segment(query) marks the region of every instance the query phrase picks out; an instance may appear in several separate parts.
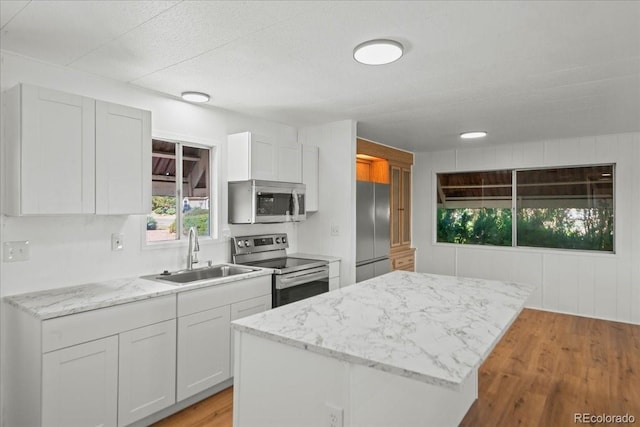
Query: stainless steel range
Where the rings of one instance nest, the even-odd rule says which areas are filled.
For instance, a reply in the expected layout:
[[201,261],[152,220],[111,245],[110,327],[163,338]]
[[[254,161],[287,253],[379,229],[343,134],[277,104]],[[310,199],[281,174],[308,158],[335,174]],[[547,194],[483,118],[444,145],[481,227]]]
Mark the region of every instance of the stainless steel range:
[[233,263],[237,264],[270,268],[274,271],[272,278],[272,306],[277,307],[329,291],[329,269],[327,261],[290,257],[286,253],[286,249],[289,247],[287,233],[231,237],[231,251]]

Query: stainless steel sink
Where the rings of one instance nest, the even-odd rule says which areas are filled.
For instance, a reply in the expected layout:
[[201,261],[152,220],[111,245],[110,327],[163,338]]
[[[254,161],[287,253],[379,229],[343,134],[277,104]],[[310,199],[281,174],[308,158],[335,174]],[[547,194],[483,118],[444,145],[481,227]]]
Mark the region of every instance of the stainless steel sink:
[[183,285],[187,285],[195,282],[211,280],[248,273],[259,270],[258,268],[230,265],[217,265],[191,270],[183,270],[172,272],[167,272],[157,275],[143,276],[143,278],[161,281],[178,286]]

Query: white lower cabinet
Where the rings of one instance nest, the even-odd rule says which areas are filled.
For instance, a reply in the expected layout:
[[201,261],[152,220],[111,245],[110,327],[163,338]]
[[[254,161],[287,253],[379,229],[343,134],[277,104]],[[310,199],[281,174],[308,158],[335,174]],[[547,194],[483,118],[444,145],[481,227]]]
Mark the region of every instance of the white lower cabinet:
[[173,294],[41,320],[18,307],[7,303],[3,305],[4,360],[3,385],[8,392],[3,395],[6,413],[3,425],[21,427],[121,427],[137,422],[186,398],[217,385],[231,377],[230,320],[269,309],[271,305],[271,274]]
[[335,290],[340,288],[340,261],[333,261],[329,263],[329,291]]
[[113,336],[43,354],[42,362],[42,426],[72,427],[77,426],[92,426],[113,427],[117,426],[118,392],[118,336]]
[[176,369],[176,319],[163,322],[119,334],[118,413],[118,426],[125,426],[174,404],[176,400],[175,375]]
[[11,392],[6,395],[7,426],[72,427],[109,427],[124,426],[175,403],[176,295],[168,295],[44,320],[40,320],[24,311],[8,304],[3,305],[6,337],[6,371],[11,372],[7,377],[5,385]]
[[230,306],[221,307],[181,317],[178,320],[178,365],[177,388],[177,400],[182,400],[217,384],[229,378],[229,338]]
[[177,309],[178,318],[177,402],[183,400],[230,378],[232,374],[231,320],[270,309],[271,305],[271,275],[267,275],[221,285],[178,293]]

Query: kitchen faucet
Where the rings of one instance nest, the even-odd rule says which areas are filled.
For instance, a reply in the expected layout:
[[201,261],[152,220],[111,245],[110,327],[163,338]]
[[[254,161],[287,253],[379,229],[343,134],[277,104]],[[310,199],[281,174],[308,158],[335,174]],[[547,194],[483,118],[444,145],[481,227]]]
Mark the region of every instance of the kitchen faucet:
[[198,234],[195,227],[190,227],[188,233],[188,243],[187,266],[187,270],[193,270],[193,264],[198,263],[197,253],[200,249],[199,250]]

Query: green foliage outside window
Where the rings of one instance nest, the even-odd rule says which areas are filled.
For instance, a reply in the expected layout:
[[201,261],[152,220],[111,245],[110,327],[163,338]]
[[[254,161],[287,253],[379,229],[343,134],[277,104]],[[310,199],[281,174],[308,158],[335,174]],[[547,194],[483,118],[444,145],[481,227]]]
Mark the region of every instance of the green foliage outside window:
[[176,211],[176,198],[173,196],[152,196],[152,211],[157,214],[162,215],[175,215]]
[[613,251],[613,209],[606,208],[587,208],[583,209],[557,208],[520,209],[518,213],[517,232],[517,241],[519,246],[541,247],[586,250]]
[[[200,208],[195,208],[185,213],[183,220],[183,235],[187,235],[190,228],[195,226],[199,236],[200,235],[209,235],[209,210]],[[169,226],[169,230],[172,234],[176,232],[176,222],[175,221]]]
[[459,209],[447,209],[439,208],[437,229],[438,235],[438,242],[504,246],[512,246],[512,217],[510,209],[496,208],[487,208],[473,209],[469,208]]
[[[613,209],[606,208],[575,209],[571,208],[526,208],[518,210],[517,223],[517,246],[608,251],[613,251]],[[437,242],[505,246],[512,246],[511,230],[512,226],[512,217],[510,209],[493,208],[473,209],[466,208],[450,209],[438,208]]]

